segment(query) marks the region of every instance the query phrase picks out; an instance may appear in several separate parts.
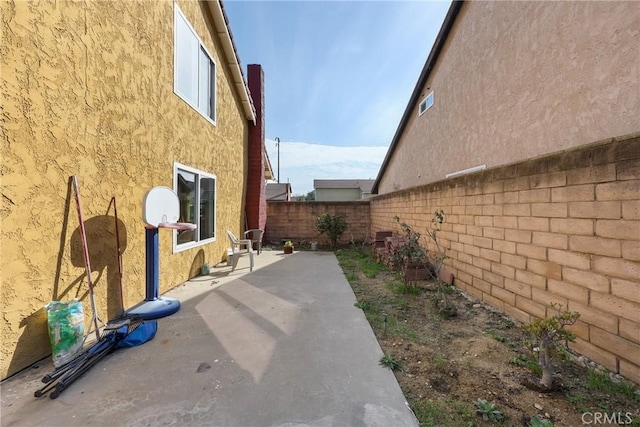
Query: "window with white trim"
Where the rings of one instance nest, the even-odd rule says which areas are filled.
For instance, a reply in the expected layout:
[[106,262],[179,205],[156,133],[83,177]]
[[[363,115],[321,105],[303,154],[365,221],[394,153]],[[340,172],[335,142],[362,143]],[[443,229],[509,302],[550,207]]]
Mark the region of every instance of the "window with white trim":
[[174,163],[174,190],[178,196],[180,207],[180,215],[179,222],[184,222],[196,224],[197,228],[193,230],[182,230],[174,232],[174,252],[179,251],[210,242],[215,241],[216,235],[215,231],[216,219],[216,176],[178,163]]
[[215,124],[216,118],[216,66],[207,50],[178,6],[174,2],[174,92],[200,113]]
[[425,113],[428,109],[432,107],[434,103],[434,95],[433,91],[427,95],[424,100],[420,103],[419,108],[419,116],[420,116]]

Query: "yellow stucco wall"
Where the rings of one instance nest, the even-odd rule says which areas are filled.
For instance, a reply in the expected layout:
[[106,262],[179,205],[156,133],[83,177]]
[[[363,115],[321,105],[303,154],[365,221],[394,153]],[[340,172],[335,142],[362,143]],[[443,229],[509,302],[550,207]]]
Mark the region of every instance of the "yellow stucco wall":
[[82,3],[63,0],[54,2],[0,1],[2,41],[1,46],[2,147],[1,266],[2,339],[0,375],[4,378],[51,353],[43,305],[52,300],[82,299],[86,314],[91,314],[78,229],[78,220],[69,176],[78,176],[89,243],[99,315],[104,321],[118,314],[119,302],[114,212],[110,202],[113,195],[117,198],[126,303],[129,308],[144,298],[145,278],[144,225],[142,218],[142,198],[149,188],[161,185],[173,187],[173,162],[177,162],[217,175],[217,242],[172,254],[172,232],[160,230],[160,293],[164,292],[193,276],[204,260],[213,264],[221,260],[229,243],[224,230],[242,231],[248,126],[230,75],[207,5],[183,0],[178,4],[217,63],[217,126],[212,125],[173,92],[173,2],[90,1]]
[[[491,168],[577,147],[593,141],[636,133],[640,130],[640,31],[640,9],[636,2],[605,2],[471,1],[463,4],[436,63],[411,112],[405,129],[379,182],[379,195],[444,179],[447,174],[484,164]],[[435,104],[422,115],[418,117],[418,105],[433,90]]]

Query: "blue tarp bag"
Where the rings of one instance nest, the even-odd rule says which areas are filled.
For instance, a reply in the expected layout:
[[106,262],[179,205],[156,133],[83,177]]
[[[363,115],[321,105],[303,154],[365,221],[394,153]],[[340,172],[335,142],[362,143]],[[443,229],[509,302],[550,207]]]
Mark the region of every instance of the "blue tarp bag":
[[[157,331],[157,319],[143,322],[131,332],[118,342],[116,346],[118,348],[128,348],[138,346],[147,342],[153,339]],[[120,332],[127,334],[127,330],[128,326],[124,326],[117,331]]]

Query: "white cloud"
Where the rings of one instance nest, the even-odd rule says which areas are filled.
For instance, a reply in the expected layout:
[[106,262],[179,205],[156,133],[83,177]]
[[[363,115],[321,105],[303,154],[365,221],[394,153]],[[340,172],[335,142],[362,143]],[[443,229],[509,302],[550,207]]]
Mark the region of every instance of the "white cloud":
[[[294,194],[305,194],[313,190],[313,179],[375,179],[383,159],[387,151],[387,147],[373,146],[359,146],[355,147],[322,145],[302,142],[292,142],[280,141],[280,182],[291,182]],[[275,176],[277,176],[278,170],[278,150],[274,140],[266,140],[267,150]]]

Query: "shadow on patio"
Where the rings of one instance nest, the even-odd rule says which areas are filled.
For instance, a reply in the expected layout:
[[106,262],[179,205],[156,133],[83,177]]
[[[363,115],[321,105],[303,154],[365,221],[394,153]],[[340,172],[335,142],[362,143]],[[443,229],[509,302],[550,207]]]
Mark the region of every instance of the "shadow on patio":
[[256,257],[256,267],[251,274],[243,266],[225,277],[223,268],[208,278],[200,277],[181,285],[166,295],[183,301],[179,313],[160,320],[156,338],[140,347],[117,351],[96,366],[55,400],[33,398],[33,393],[50,364],[26,372],[3,384],[2,425],[127,425],[236,426],[311,425],[318,426],[417,425],[392,372],[377,365],[382,352],[362,312],[354,306],[355,298],[333,254],[328,252],[298,252],[283,258],[276,252],[266,251]]

